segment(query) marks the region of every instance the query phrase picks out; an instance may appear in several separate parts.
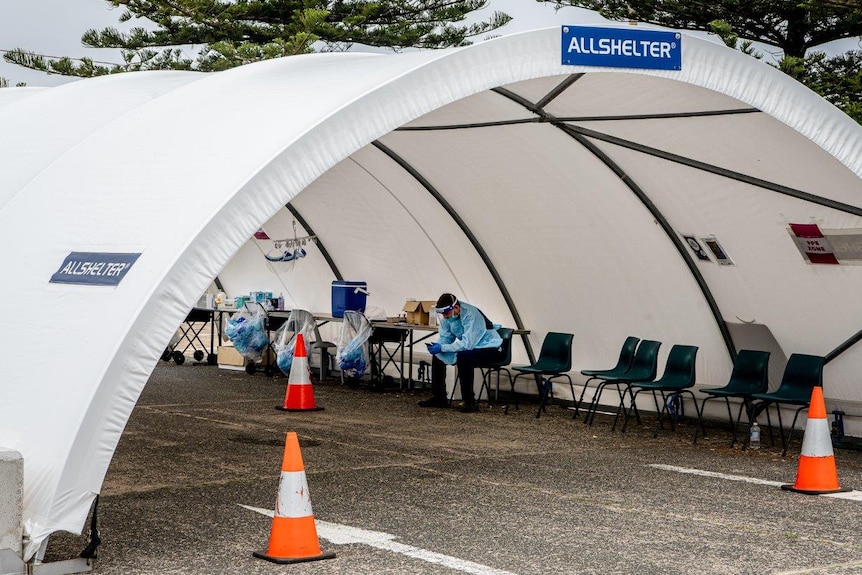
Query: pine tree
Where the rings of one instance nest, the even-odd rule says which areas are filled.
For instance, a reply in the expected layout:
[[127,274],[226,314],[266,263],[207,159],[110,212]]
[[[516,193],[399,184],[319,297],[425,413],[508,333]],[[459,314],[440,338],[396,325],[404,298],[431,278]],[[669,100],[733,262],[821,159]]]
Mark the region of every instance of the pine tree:
[[692,0],[553,0],[558,5],[575,6],[598,11],[611,20],[631,20],[656,24],[672,28],[716,32],[716,26],[725,25],[740,37],[780,48],[787,57],[804,58],[808,49],[834,40],[862,36],[862,14],[857,0],[811,0],[807,2],[800,0],[720,0],[709,2]]
[[[119,22],[127,22],[135,18],[144,18],[156,25],[154,29],[137,27],[123,33],[111,27],[100,30],[90,29],[82,37],[83,44],[88,47],[121,49],[123,62],[118,64],[99,63],[91,59],[50,58],[22,49],[7,52],[3,57],[9,62],[32,69],[64,75],[86,77],[137,70],[166,69],[217,71],[261,60],[310,52],[347,50],[354,44],[396,49],[413,48],[439,48],[469,44],[471,38],[498,28],[511,20],[508,15],[495,11],[488,20],[469,25],[461,24],[469,14],[485,6],[487,0],[104,0],[117,7],[124,7]],[[178,46],[199,46],[197,56],[193,61]]]

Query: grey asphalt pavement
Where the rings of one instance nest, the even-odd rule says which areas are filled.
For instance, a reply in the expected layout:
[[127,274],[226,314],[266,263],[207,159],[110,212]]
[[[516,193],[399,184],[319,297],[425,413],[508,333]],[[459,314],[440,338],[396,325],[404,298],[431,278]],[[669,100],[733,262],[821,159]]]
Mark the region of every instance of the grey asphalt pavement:
[[[273,409],[284,401],[287,379],[201,366],[160,363],[151,377],[121,439],[104,484],[99,507],[100,546],[94,572],[101,574],[458,574],[495,575],[604,574],[862,574],[862,501],[783,492],[777,485],[795,481],[800,445],[798,437],[785,458],[766,441],[760,452],[729,448],[729,431],[710,421],[709,438],[692,446],[690,421],[652,436],[654,419],[646,417],[643,427],[631,426],[625,434],[610,429],[610,418],[599,416],[591,429],[558,405],[537,420],[533,403],[504,415],[501,406],[483,406],[479,413],[465,414],[453,409],[420,409],[416,403],[425,392],[376,392],[363,388],[351,389],[334,380],[314,385],[315,401],[325,410],[287,413]],[[279,566],[253,557],[251,552],[266,549],[272,519],[248,507],[271,510],[275,502],[286,431],[297,431],[322,548],[337,553],[334,560]],[[836,449],[841,486],[862,490],[862,452]],[[86,544],[86,537],[62,533],[51,536],[46,561],[75,557]]]

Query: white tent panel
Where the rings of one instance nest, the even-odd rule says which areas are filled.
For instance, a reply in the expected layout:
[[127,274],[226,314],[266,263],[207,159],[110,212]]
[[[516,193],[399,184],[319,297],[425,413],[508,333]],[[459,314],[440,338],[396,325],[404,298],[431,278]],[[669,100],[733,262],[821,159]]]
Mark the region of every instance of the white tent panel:
[[0,91],[0,108],[18,101],[23,98],[29,97],[45,90],[45,88],[31,87],[17,87],[13,88],[7,88]]
[[[17,169],[7,171],[0,192],[0,207],[52,162],[117,118],[143,104],[185,84],[203,78],[203,74],[162,72],[114,75],[96,78],[86,82],[74,82],[53,89],[26,91],[30,96],[0,110],[0,122],[9,136],[0,140],[0,154],[14,155]],[[101,167],[112,160],[110,153],[103,153]],[[19,89],[0,91],[0,94],[17,93]]]
[[738,115],[629,121],[580,122],[575,125],[695,161],[843,203],[853,204],[862,192],[862,180],[843,166],[833,157],[809,140],[793,136],[793,131],[785,125],[762,113],[747,113]]
[[[643,337],[679,339],[673,329],[657,334],[652,319],[666,304],[676,315],[682,305],[691,319],[704,314],[702,297],[689,291],[682,299],[667,296],[665,281],[691,284],[693,280],[661,231],[653,223],[642,204],[602,164],[551,126],[519,125],[461,132],[396,132],[383,139],[421,172],[431,171],[432,162],[447,166],[445,170],[437,170],[434,185],[447,192],[446,198],[489,252],[518,305],[525,327],[535,330],[532,339],[537,350],[546,331],[576,331],[585,335],[575,348],[576,365],[581,364],[580,353],[589,358],[610,339],[619,339],[624,328]],[[612,334],[596,337],[593,330],[607,330],[609,316],[619,317]],[[626,265],[607,265],[620,254],[625,254]],[[494,217],[488,217],[489,206],[494,206]],[[710,329],[709,318],[704,319],[707,333]]]
[[[565,92],[551,101],[546,107],[547,112],[558,117],[574,117],[583,118],[609,116],[638,116],[664,114],[687,114],[751,108],[750,106],[721,93],[694,85],[656,77],[614,73],[589,73],[580,78]],[[525,82],[508,87],[513,91],[535,102],[545,94],[528,93],[521,86],[531,86],[534,82]],[[562,82],[566,76],[559,76],[555,79]]]

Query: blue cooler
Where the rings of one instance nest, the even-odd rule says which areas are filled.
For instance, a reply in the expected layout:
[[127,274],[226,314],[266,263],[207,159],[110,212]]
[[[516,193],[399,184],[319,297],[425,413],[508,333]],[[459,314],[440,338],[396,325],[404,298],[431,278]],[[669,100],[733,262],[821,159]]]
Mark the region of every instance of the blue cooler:
[[343,317],[345,310],[365,311],[367,294],[368,296],[367,283],[363,281],[333,281],[331,290],[332,294],[332,317]]

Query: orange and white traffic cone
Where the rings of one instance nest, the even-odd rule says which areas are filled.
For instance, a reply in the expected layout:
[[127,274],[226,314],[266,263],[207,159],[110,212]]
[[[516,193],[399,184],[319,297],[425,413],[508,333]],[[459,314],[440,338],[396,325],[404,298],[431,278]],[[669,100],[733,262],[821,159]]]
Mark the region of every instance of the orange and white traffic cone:
[[826,411],[822,388],[816,385],[813,389],[808,411],[808,416],[799,460],[796,480],[793,485],[782,485],[782,489],[814,495],[850,491],[841,488],[838,481],[837,472],[830,432],[826,417]]
[[252,556],[281,564],[294,563],[334,558],[335,552],[323,552],[319,544],[303,462],[296,432],[287,432],[282,467],[268,548],[266,552],[254,551]]
[[303,335],[299,332],[296,336],[294,356],[289,375],[287,388],[283,405],[275,408],[285,411],[298,411],[323,410],[323,407],[318,407],[315,403],[312,385],[310,379],[310,369]]

